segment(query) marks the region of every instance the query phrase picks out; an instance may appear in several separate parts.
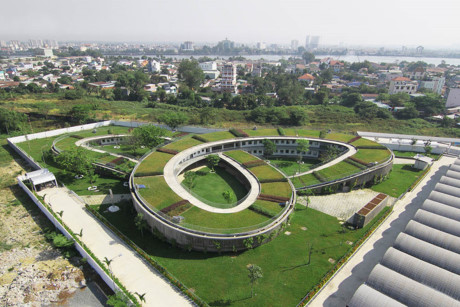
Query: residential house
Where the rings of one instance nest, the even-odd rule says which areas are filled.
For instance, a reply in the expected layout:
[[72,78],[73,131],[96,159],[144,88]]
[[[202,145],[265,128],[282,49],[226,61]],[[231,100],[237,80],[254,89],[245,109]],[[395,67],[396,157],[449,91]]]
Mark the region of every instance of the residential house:
[[429,79],[431,80],[424,80],[420,81],[420,82],[419,88],[422,88],[430,90],[438,94],[441,94],[442,91],[445,83],[445,78],[443,77],[433,77]]
[[307,73],[303,75],[299,77],[298,76],[298,81],[304,83],[309,87],[314,83],[315,79],[316,78],[312,75]]
[[220,87],[221,91],[224,92],[236,93],[236,76],[237,78],[236,66],[230,63],[222,66],[221,84]]
[[418,86],[418,85],[417,81],[412,81],[411,79],[404,77],[399,77],[395,78],[390,81],[389,94],[393,94],[402,93],[412,94],[416,93]]

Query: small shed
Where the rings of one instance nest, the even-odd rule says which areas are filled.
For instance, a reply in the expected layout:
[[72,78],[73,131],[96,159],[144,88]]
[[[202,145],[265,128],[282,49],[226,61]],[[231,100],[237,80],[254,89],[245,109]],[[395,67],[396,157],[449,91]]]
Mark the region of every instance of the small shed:
[[35,171],[27,173],[26,172],[25,179],[27,179],[32,184],[33,188],[35,191],[39,191],[44,188],[48,188],[58,186],[54,174],[47,169],[42,169]]
[[424,170],[429,164],[430,166],[433,160],[434,159],[421,155],[418,154],[414,156],[415,162],[413,167],[417,169]]

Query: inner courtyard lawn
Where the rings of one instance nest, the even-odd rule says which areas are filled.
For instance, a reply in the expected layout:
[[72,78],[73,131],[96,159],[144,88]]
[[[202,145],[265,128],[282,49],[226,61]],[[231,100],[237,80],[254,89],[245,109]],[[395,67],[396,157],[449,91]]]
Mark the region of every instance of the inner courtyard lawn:
[[[207,166],[197,171],[195,179],[190,190],[199,199],[212,206],[220,208],[227,208],[234,207],[237,201],[244,197],[248,192],[244,186],[233,176],[220,167],[215,167],[215,171],[213,174]],[[226,191],[231,191],[231,199],[229,203],[222,194]]]
[[282,172],[288,176],[295,175],[299,170],[300,169],[300,173],[306,172],[306,171],[310,170],[320,163],[320,161],[316,159],[304,159],[302,160],[303,164],[300,164],[300,168],[299,168],[299,164],[297,159],[293,158],[273,158],[275,159],[270,159],[270,164],[276,167],[282,171]]
[[[157,239],[149,233],[144,231],[144,236],[135,228],[133,221],[135,215],[130,204],[120,205],[121,211],[114,213],[107,212],[107,205],[95,208],[120,230],[188,287],[193,289],[197,295],[213,306],[295,306],[320,280],[334,265],[328,259],[338,260],[353,247],[345,243],[349,241],[355,243],[387,209],[383,210],[373,221],[364,228],[359,230],[343,230],[336,218],[312,209],[306,209],[302,206],[298,206],[287,229],[291,235],[282,233],[271,242],[246,252],[221,254],[193,252],[185,251],[172,246]],[[247,264],[255,264],[261,267],[263,275],[254,288],[256,294],[252,299],[247,268]],[[311,263],[307,265],[309,245],[312,246]]]
[[412,168],[411,165],[403,164],[394,164],[391,172],[388,179],[378,184],[371,187],[372,190],[386,194],[397,198],[409,188],[421,174],[423,171]]

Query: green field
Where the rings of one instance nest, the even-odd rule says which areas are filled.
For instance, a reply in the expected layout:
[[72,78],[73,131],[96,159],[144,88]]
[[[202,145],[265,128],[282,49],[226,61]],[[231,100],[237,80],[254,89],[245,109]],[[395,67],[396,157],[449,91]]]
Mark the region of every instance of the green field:
[[361,138],[351,143],[351,145],[355,146],[379,146],[383,148],[386,147],[378,143],[364,138]]
[[386,194],[397,198],[409,188],[421,174],[424,171],[420,170],[414,169],[410,165],[404,164],[394,164],[391,172],[388,179],[378,184],[371,187],[372,190]]
[[290,197],[292,193],[291,187],[288,182],[272,182],[270,183],[262,183],[261,186],[261,193],[264,194],[278,196],[290,198]]
[[155,210],[160,210],[182,200],[167,184],[163,176],[152,176],[150,177],[138,177],[134,179],[135,184],[142,184],[146,186],[146,188],[139,189],[139,194],[147,201],[147,205],[151,208]]
[[[143,237],[131,221],[135,218],[133,212],[127,208],[132,205],[128,204],[116,213],[108,213],[105,206],[99,207],[99,212],[112,222],[116,227],[167,269],[170,273],[178,278],[189,288],[193,288],[196,294],[213,306],[295,306],[320,280],[334,265],[328,259],[339,260],[351,247],[346,241],[356,242],[388,209],[384,209],[377,217],[363,229],[342,231],[342,227],[336,218],[311,209],[298,206],[287,229],[292,234],[288,236],[282,233],[271,242],[251,250],[239,253],[229,253],[221,255],[212,253],[186,252],[154,238],[150,233],[144,233]],[[254,289],[257,294],[251,299],[247,268],[247,264],[255,264],[261,267],[263,275]],[[186,221],[197,217],[200,222],[207,221],[212,222],[217,226],[223,224],[217,213],[204,217],[195,206],[185,213]],[[256,219],[257,215],[248,209],[235,216],[236,220]],[[307,266],[308,244],[312,244],[311,264]],[[229,226],[231,221],[225,221]],[[225,213],[219,216],[226,217]]]
[[260,136],[279,136],[278,130],[276,129],[259,129],[255,130],[249,129],[243,130],[250,136],[255,136],[253,137]]
[[353,155],[353,157],[367,163],[375,162],[379,162],[380,163],[385,161],[391,156],[391,152],[387,149],[358,149],[358,152]]
[[205,139],[209,142],[220,141],[220,140],[231,139],[235,138],[235,136],[229,132],[227,131],[221,131],[217,132],[210,133],[204,134],[199,136]]
[[306,137],[310,137],[319,138],[320,131],[312,130],[297,129],[291,128],[285,128],[284,131],[286,136],[293,136]]
[[226,151],[224,154],[229,157],[232,158],[242,164],[247,162],[259,160],[257,157],[253,156],[253,155],[241,150],[234,150],[230,151]]
[[[235,206],[237,201],[244,197],[248,192],[244,186],[233,176],[225,171],[225,169],[219,167],[215,167],[215,173],[211,173],[209,167],[205,167],[196,172],[197,176],[193,183],[193,186],[191,190],[192,194],[202,201],[214,207],[221,208],[230,208]],[[232,198],[229,204],[223,196],[224,191],[231,191]]]
[[322,175],[324,177],[329,181],[342,178],[361,171],[361,169],[357,167],[346,162],[342,161],[330,167],[323,169],[319,170],[318,173]]
[[249,169],[258,179],[260,181],[273,180],[277,180],[279,181],[284,179],[285,178],[282,174],[272,167],[268,165],[263,165],[259,166],[253,167]]
[[166,153],[160,152],[154,152],[144,159],[137,169],[135,175],[137,177],[147,176],[151,176],[163,174],[164,167],[167,163],[174,155]]
[[334,133],[330,133],[326,135],[326,139],[338,141],[346,143],[354,137],[354,136],[350,134]]
[[310,170],[314,168],[321,161],[314,159],[302,159],[303,164],[301,164],[299,169],[299,164],[297,159],[293,158],[275,158],[270,160],[270,164],[276,167],[282,171],[282,172],[288,176],[294,175],[298,172],[302,173]]
[[308,186],[321,183],[312,173],[308,174],[298,177],[291,178],[291,180],[295,188],[300,188],[306,186]]
[[164,148],[177,151],[179,152],[194,146],[199,145],[204,143],[200,141],[193,138],[192,139],[192,135],[188,135],[183,138],[177,141],[175,141],[163,147]]

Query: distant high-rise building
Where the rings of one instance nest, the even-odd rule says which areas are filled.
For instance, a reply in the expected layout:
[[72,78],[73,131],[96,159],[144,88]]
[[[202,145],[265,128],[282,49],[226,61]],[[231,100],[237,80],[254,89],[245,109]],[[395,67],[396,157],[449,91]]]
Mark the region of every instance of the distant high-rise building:
[[291,40],[291,48],[292,50],[296,50],[298,49],[299,41],[297,40]]
[[231,64],[226,64],[222,66],[221,77],[221,91],[224,92],[236,93],[236,79],[237,75],[236,66],[230,63]]
[[193,51],[194,49],[193,42],[189,41],[185,41],[181,46],[181,49],[185,51]]
[[319,47],[320,37],[321,36],[312,36],[310,42],[310,48],[313,49],[317,49]]
[[257,42],[257,49],[262,50],[266,49],[266,44],[263,42]]
[[306,49],[310,49],[310,36],[308,35],[306,36],[305,47]]

